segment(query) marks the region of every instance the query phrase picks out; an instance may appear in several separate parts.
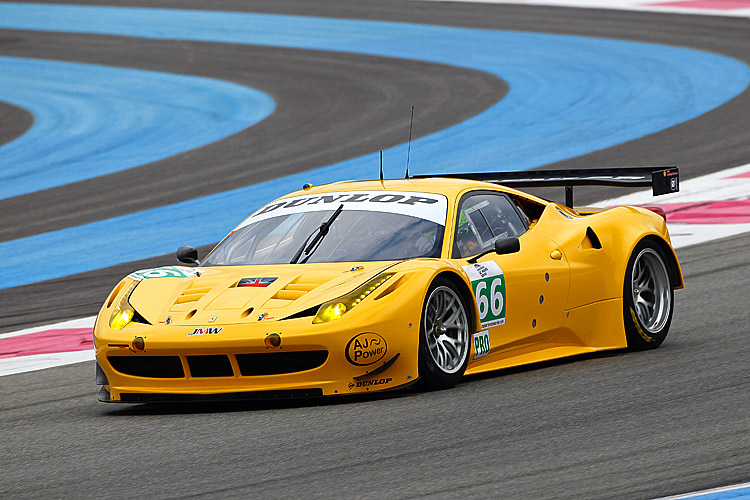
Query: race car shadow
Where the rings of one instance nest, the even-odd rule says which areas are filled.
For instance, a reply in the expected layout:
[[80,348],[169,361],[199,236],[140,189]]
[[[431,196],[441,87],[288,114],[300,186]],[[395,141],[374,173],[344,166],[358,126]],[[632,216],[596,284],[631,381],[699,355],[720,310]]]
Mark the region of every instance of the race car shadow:
[[631,352],[624,348],[604,351],[585,353],[573,356],[527,364],[514,367],[506,368],[473,375],[465,375],[460,384],[470,383],[474,381],[489,379],[534,371],[547,368],[571,364],[589,360],[622,356]]
[[[164,415],[177,414],[197,414],[270,411],[288,409],[345,405],[384,400],[415,397],[433,391],[425,390],[416,384],[406,388],[390,392],[380,392],[352,395],[341,395],[307,398],[243,400],[236,401],[183,402],[136,403],[132,404],[106,404],[102,414],[108,416]],[[459,386],[482,380],[492,379],[591,360],[622,356],[630,352],[625,349],[586,353],[575,356],[546,361],[498,370],[480,374],[465,376]]]
[[367,394],[327,396],[311,398],[268,399],[233,401],[185,402],[119,404],[107,404],[102,413],[106,416],[162,415],[179,414],[195,414],[268,411],[312,407],[319,407],[356,404],[364,402],[409,397],[416,395],[419,391],[413,388],[408,388],[399,391],[387,392],[379,392]]

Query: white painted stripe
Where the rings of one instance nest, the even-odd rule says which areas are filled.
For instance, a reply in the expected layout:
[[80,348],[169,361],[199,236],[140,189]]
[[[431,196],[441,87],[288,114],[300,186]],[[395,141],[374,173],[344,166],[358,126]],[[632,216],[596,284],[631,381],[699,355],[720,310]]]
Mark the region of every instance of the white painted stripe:
[[690,224],[672,223],[668,222],[667,224],[673,248],[682,248],[694,245],[724,238],[748,232],[750,232],[750,224]]
[[750,483],[743,483],[741,484],[735,485],[688,493],[656,499],[654,500],[674,500],[692,498],[699,498],[703,496],[732,491],[748,488],[748,492],[738,492],[741,496],[732,496],[733,499],[750,498]]
[[[70,352],[41,354],[0,359],[0,376],[10,375],[87,361],[94,360],[94,350],[83,350]],[[10,333],[0,334],[0,340],[44,331],[62,329],[93,328],[96,317],[91,316],[43,326],[29,328]]]
[[735,17],[750,17],[750,8],[734,9],[713,9],[670,6],[662,6],[648,5],[654,3],[666,3],[671,0],[640,1],[624,0],[611,0],[607,1],[599,0],[420,0],[423,1],[446,2],[482,3],[499,4],[544,6],[597,9],[624,10],[650,12],[684,14]]
[[744,165],[690,179],[685,181],[681,180],[678,193],[658,197],[654,197],[649,190],[638,192],[607,200],[597,203],[597,206],[607,206],[629,204],[649,204],[666,205],[676,203],[707,201],[742,200],[750,198],[750,177],[735,177],[744,174],[750,174],[750,164]]
[[[666,196],[654,197],[650,190],[637,192],[597,203],[596,206],[642,205],[652,204],[664,207],[678,203],[721,201],[734,200],[747,200],[750,196],[750,177],[731,178],[738,175],[750,173],[750,164],[748,164],[680,182],[680,192]],[[735,224],[688,224],[667,222],[673,247],[680,248],[740,234],[750,232],[750,224],[743,223]]]
[[47,368],[55,367],[94,360],[94,350],[85,350],[70,352],[43,354],[6,358],[0,359],[0,376],[10,375],[39,370]]
[[92,316],[43,326],[29,328],[10,333],[0,334],[0,340],[13,337],[50,330],[59,329],[88,328],[93,328],[96,317]]

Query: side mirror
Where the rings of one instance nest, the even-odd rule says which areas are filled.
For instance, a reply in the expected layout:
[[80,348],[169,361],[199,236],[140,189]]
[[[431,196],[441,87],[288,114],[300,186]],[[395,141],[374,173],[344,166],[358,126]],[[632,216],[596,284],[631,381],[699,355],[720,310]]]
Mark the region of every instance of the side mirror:
[[501,238],[495,241],[495,245],[494,252],[500,255],[514,253],[520,251],[520,240],[516,237],[508,237],[504,238]]
[[198,251],[194,247],[188,246],[182,246],[177,249],[176,256],[177,260],[184,263],[191,264],[200,265],[200,261],[198,259]]
[[520,251],[520,240],[516,237],[507,237],[505,238],[500,238],[495,241],[494,249],[485,251],[467,260],[468,263],[472,264],[476,263],[478,259],[490,253],[495,253],[499,255],[514,253]]

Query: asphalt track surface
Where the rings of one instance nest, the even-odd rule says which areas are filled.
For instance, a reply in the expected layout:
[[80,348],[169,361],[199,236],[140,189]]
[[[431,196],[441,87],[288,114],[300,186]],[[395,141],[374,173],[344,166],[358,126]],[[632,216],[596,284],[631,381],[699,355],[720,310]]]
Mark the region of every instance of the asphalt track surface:
[[0,145],[11,141],[26,132],[33,122],[33,116],[27,111],[4,102],[0,102],[0,132]]
[[[750,481],[750,348],[747,344],[748,235],[679,250],[688,288],[676,294],[676,311],[670,335],[662,348],[646,353],[611,353],[468,379],[450,391],[429,393],[409,392],[392,397],[212,406],[109,406],[96,402],[91,362],[0,378],[1,497],[177,498],[190,497],[385,497],[624,498],[646,498]],[[242,83],[273,93],[280,108],[268,120],[237,136],[141,170],[140,203],[162,203],[168,174],[199,175],[207,157],[228,177],[205,189],[222,190],[256,178],[309,169],[402,142],[406,124],[403,102],[420,98],[422,136],[473,115],[505,94],[504,82],[483,74],[428,64],[315,52],[193,43],[152,41],[0,30],[0,54],[82,61],[118,61],[124,66],[197,74]],[[685,46],[720,53],[750,63],[749,20],[741,19],[511,6],[390,2],[149,2],[127,5],[222,9],[387,20],[610,37]],[[750,162],[750,91],[701,117],[656,134],[549,167],[677,163],[685,178]],[[112,285],[130,270],[174,261],[170,255],[0,292],[0,331],[94,314]],[[9,201],[0,208],[4,240],[135,210],[110,179],[102,178]],[[21,110],[1,107],[0,143],[20,134],[31,122]],[[274,69],[259,75],[227,62],[250,54]],[[612,190],[602,188],[577,195],[580,203],[611,197]],[[339,82],[339,88],[314,96],[326,100],[311,110],[309,91]],[[258,155],[258,165],[274,165],[258,173],[245,168],[247,159]],[[195,197],[202,192],[169,193],[169,197]],[[108,193],[103,199],[87,198],[101,189]],[[264,141],[255,141],[265,123]]]

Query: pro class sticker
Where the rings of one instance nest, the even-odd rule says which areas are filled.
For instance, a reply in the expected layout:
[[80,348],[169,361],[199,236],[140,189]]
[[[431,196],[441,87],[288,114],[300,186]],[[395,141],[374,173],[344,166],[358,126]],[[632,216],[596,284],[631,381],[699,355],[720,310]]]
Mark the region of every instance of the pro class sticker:
[[506,286],[503,272],[494,260],[486,262],[463,266],[463,270],[467,273],[471,282],[481,322],[481,329],[486,329],[491,327],[505,324],[506,306]]
[[490,352],[490,347],[489,330],[484,330],[473,334],[474,355],[473,359],[477,359],[485,356]]
[[141,270],[131,273],[128,277],[137,281],[147,279],[172,277],[173,278],[183,278],[198,275],[200,271],[196,268],[191,268],[180,266],[167,266],[158,268]]

